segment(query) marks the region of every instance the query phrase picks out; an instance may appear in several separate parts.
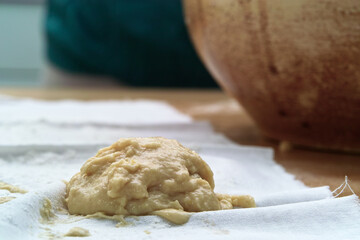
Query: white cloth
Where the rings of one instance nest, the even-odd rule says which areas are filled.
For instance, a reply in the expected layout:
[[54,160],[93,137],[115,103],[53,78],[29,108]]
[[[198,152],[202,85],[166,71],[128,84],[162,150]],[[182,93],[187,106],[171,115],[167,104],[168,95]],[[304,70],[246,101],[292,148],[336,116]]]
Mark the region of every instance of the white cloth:
[[[214,132],[209,124],[204,122],[192,122],[190,118],[180,113],[165,103],[156,101],[110,101],[88,102],[69,101],[53,102],[4,98],[0,98],[0,181],[15,185],[28,190],[28,194],[10,193],[5,190],[0,190],[0,197],[13,196],[18,198],[0,205],[0,239],[38,239],[62,237],[70,229],[76,226],[88,229],[92,235],[85,239],[254,239],[360,239],[360,207],[356,195],[340,198],[334,198],[328,187],[309,188],[289,174],[273,160],[272,149],[255,147],[243,147],[235,144],[220,134]],[[213,170],[216,185],[215,191],[220,193],[241,194],[250,194],[254,196],[258,207],[253,209],[236,209],[232,210],[194,213],[189,222],[181,226],[175,226],[156,216],[148,216],[126,219],[133,224],[124,227],[116,228],[113,220],[86,219],[57,213],[57,219],[53,225],[41,223],[39,212],[45,198],[50,198],[55,208],[65,193],[65,184],[60,180],[67,180],[78,171],[85,160],[95,154],[98,149],[111,143],[121,137],[133,137],[136,136],[162,136],[176,139],[198,152]]]
[[188,123],[191,121],[190,117],[179,113],[174,109],[168,106],[166,103],[158,101],[145,101],[139,100],[133,101],[129,100],[125,101],[92,101],[84,102],[69,100],[47,102],[28,99],[22,100],[6,99],[0,102],[0,115],[2,124],[10,123],[14,124],[19,123],[37,122],[44,123],[44,122],[64,125],[68,124],[75,125],[80,125],[84,123],[111,126],[126,125],[131,126],[156,124],[177,123]]

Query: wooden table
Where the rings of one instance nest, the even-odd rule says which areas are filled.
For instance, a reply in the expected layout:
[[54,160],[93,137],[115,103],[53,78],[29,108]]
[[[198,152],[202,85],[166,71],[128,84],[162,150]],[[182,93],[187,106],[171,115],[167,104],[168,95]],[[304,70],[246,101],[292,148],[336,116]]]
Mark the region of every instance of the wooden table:
[[[0,94],[6,94],[21,97],[31,97],[39,99],[53,100],[69,98],[84,100],[115,99],[154,99],[166,101],[181,111],[192,116],[195,120],[207,120],[211,122],[216,130],[224,134],[231,139],[243,145],[268,146],[275,150],[275,160],[285,168],[289,172],[293,174],[307,185],[313,187],[327,185],[333,190],[343,183],[345,175],[348,176],[350,185],[356,194],[360,195],[360,155],[352,154],[331,153],[295,148],[285,151],[280,151],[278,142],[263,138],[252,121],[239,105],[219,90],[205,90],[143,89],[124,88],[114,89],[13,89],[0,89]],[[346,188],[343,195],[348,195],[352,192]]]

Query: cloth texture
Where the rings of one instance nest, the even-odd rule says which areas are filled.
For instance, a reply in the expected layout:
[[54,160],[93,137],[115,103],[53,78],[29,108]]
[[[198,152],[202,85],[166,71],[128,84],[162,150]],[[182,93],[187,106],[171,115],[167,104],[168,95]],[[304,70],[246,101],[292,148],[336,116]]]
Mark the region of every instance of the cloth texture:
[[[268,148],[239,146],[213,130],[208,122],[196,122],[164,102],[145,100],[101,101],[83,102],[71,100],[50,102],[27,99],[0,97],[0,181],[17,186],[28,191],[26,194],[12,193],[0,188],[0,197],[15,197],[15,199],[0,205],[0,239],[26,240],[62,238],[73,226],[88,229],[91,235],[85,239],[253,239],[360,239],[360,207],[358,197],[354,195],[340,198],[335,198],[327,186],[312,188],[306,186],[273,160],[273,150]],[[255,199],[257,207],[249,209],[239,209],[193,213],[188,223],[180,226],[174,225],[156,216],[127,217],[128,226],[115,227],[116,221],[101,219],[86,219],[81,216],[73,216],[57,210],[62,204],[65,192],[65,185],[63,180],[67,181],[77,172],[85,161],[96,153],[99,148],[109,145],[121,137],[140,137],[143,136],[161,136],[175,139],[196,151],[209,165],[214,172],[215,192],[234,194],[251,194]],[[46,199],[50,199],[55,215],[50,224],[41,220],[40,212]]]

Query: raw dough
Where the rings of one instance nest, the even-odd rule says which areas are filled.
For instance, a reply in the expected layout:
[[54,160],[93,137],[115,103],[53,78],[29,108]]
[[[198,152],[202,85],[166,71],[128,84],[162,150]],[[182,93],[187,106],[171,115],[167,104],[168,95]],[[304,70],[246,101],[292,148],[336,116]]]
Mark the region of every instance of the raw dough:
[[183,146],[176,141],[158,137],[159,138],[131,138],[121,139],[109,147],[103,148],[93,157],[87,160],[79,173],[75,174],[67,185],[67,195],[66,199],[69,212],[73,214],[87,215],[102,212],[108,215],[145,215],[150,214],[165,215],[157,210],[173,209],[169,220],[176,223],[180,223],[185,221],[177,221],[173,210],[179,210],[178,217],[187,220],[182,211],[195,212],[228,209],[238,206],[243,207],[255,207],[254,199],[249,196],[216,195],[213,190],[214,186],[213,174],[209,166],[193,151]]
[[3,197],[0,197],[0,204],[2,204],[10,201],[14,199],[15,199],[15,197],[7,196]]
[[173,223],[178,224],[182,224],[186,223],[189,219],[191,215],[187,212],[173,209],[165,209],[161,210],[158,210],[151,213],[154,215],[156,215],[161,217]]
[[[19,193],[23,194],[27,193],[27,191],[20,188],[16,186],[8,184],[4,182],[0,182],[0,190],[6,190],[10,192],[11,193]],[[2,204],[10,201],[16,198],[17,197],[11,196],[3,196],[5,197],[0,197],[0,204]]]
[[90,236],[90,234],[88,230],[80,227],[73,227],[75,228],[71,228],[64,236],[73,237],[85,237]]
[[27,191],[20,188],[16,186],[8,184],[4,182],[0,182],[0,189],[8,190],[9,192],[14,193],[20,193],[24,194],[28,192]]
[[41,215],[40,222],[43,223],[50,223],[52,218],[56,216],[55,215],[53,211],[52,203],[51,203],[50,199],[46,198],[44,198],[42,207],[40,209],[40,217]]

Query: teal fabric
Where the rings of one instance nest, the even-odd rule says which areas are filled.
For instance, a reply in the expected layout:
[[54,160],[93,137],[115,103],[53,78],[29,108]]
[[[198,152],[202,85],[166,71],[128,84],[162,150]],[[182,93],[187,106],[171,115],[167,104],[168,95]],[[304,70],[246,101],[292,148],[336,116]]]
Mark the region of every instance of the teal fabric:
[[48,0],[48,7],[46,21],[47,56],[52,64],[66,71],[76,73],[85,73],[107,75],[133,86],[194,87],[216,87],[216,84],[199,59],[191,43],[184,23],[182,9],[180,0]]

